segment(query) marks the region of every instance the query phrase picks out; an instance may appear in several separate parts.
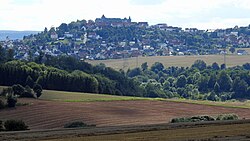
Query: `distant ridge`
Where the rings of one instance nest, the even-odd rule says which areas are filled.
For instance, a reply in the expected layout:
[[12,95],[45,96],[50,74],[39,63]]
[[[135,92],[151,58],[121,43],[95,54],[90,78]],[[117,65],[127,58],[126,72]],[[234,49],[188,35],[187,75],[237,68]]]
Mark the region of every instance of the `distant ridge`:
[[1,41],[5,40],[8,35],[9,39],[13,40],[18,39],[23,39],[23,36],[26,36],[32,34],[36,34],[40,32],[41,31],[21,31],[7,30],[0,30],[0,41]]

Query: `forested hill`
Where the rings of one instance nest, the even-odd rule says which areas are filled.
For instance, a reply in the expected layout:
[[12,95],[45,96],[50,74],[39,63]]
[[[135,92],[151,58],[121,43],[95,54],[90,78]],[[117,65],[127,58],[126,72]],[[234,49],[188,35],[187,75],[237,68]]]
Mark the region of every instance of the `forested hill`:
[[[89,63],[81,62],[71,57],[63,56],[59,57],[48,57],[46,61],[43,62],[43,64],[38,64],[34,62],[10,61],[0,64],[0,85],[5,85],[10,86],[16,84],[20,84],[24,86],[29,85],[31,88],[33,84],[37,83],[41,85],[45,89],[69,91],[82,92],[97,93],[117,95],[136,96],[142,96],[143,94],[139,85],[132,80],[125,76],[124,73],[113,70],[115,69],[105,67],[104,65],[91,66]],[[35,61],[39,62],[39,58]]]
[[[63,23],[57,27],[53,27],[49,29],[45,28],[42,32],[34,35],[26,36],[23,42],[26,46],[32,46],[31,53],[37,53],[41,50],[48,54],[55,55],[65,54],[82,59],[110,59],[141,56],[160,56],[184,54],[186,55],[219,54],[224,48],[233,48],[229,51],[235,52],[235,48],[246,48],[250,47],[250,26],[242,27],[235,26],[235,27],[226,29],[208,30],[200,30],[196,28],[191,28],[184,29],[177,27],[169,26],[166,24],[159,24],[150,26],[146,25],[142,25],[139,23],[130,23],[127,25],[119,25],[113,24],[107,25],[94,22],[94,21],[79,20],[69,23]],[[18,57],[22,58],[22,54]]]

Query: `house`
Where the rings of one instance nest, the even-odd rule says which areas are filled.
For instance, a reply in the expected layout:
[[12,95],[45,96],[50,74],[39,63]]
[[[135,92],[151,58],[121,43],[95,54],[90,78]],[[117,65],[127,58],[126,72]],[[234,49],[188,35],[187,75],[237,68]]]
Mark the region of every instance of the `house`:
[[238,36],[238,32],[232,32],[229,34],[236,36],[237,37]]
[[249,53],[245,50],[237,50],[237,55],[247,55]]
[[67,38],[72,38],[73,36],[73,34],[68,33],[70,32],[65,32],[64,36]]
[[50,38],[51,36],[51,39],[57,40],[58,38],[58,34],[56,32],[52,32]]
[[194,32],[198,32],[198,29],[196,28],[185,28],[185,32],[194,33]]
[[148,27],[149,26],[148,22],[138,22],[137,26],[140,27]]

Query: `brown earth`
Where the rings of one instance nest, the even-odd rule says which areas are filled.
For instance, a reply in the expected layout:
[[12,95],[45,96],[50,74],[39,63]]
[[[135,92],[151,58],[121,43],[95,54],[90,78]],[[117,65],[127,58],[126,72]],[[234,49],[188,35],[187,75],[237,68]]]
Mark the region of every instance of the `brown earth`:
[[50,129],[61,128],[67,123],[73,121],[83,121],[89,124],[95,124],[99,127],[104,126],[135,125],[156,124],[167,123],[174,117],[178,117],[200,115],[216,115],[220,114],[233,113],[238,114],[242,118],[250,119],[250,109],[230,108],[203,105],[183,103],[163,101],[146,101],[142,100],[138,101],[123,101],[101,102],[60,102],[40,100],[24,99],[19,99],[23,103],[33,103],[26,106],[19,106],[13,109],[8,109],[0,110],[0,120],[15,119],[22,120],[28,125],[31,130],[44,129]]

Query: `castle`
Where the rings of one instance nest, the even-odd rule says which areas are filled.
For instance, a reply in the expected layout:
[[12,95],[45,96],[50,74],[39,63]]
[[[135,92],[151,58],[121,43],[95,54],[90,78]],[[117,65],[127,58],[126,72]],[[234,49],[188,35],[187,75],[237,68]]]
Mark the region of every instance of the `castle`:
[[130,15],[128,19],[126,18],[123,19],[119,18],[106,18],[104,15],[100,18],[96,18],[95,21],[96,24],[102,26],[122,26],[126,25],[131,24],[131,19]]

